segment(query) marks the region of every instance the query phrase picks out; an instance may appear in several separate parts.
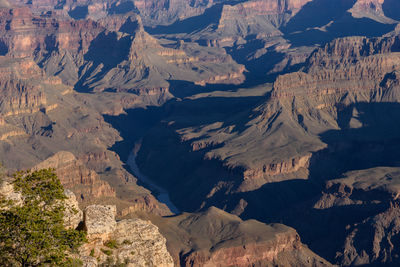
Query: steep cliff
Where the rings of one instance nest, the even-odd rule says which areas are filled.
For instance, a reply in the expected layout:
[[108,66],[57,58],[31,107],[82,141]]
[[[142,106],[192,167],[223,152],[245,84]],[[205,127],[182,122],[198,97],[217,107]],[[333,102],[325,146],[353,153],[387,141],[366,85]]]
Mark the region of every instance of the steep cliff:
[[400,231],[399,226],[399,205],[398,200],[399,190],[398,185],[399,173],[399,169],[394,167],[378,167],[364,170],[359,170],[346,173],[343,178],[332,180],[327,183],[326,188],[320,198],[315,204],[315,209],[332,213],[339,212],[346,212],[353,213],[353,216],[346,217],[342,217],[339,229],[335,230],[344,238],[341,238],[342,246],[338,248],[339,252],[336,257],[339,264],[346,266],[364,264],[389,264],[394,265],[398,264],[397,253],[398,242],[396,237]]
[[[150,216],[150,220],[159,227],[160,231],[167,239],[167,246],[177,265],[184,266],[305,266],[331,266],[328,262],[317,256],[301,243],[300,238],[294,229],[278,224],[267,225],[254,220],[243,221],[238,217],[225,212],[214,207],[212,207],[203,212],[191,214],[185,213],[175,217],[165,218]],[[148,217],[143,214],[139,216]]]
[[102,197],[116,197],[115,189],[111,188],[107,182],[101,180],[96,172],[87,168],[78,160],[75,157],[71,152],[59,152],[58,153],[35,166],[34,169],[46,169],[51,168],[55,169],[57,175],[64,187],[71,190],[80,197],[80,201],[87,199],[94,199]]
[[[161,43],[156,39],[144,31],[143,26],[139,17],[129,16],[119,30],[131,35],[126,40],[127,47],[125,53],[126,58],[115,66],[110,66],[110,69],[105,71],[100,68],[94,69],[96,66],[91,63],[88,66],[94,70],[87,75],[82,85],[92,88],[96,91],[101,91],[110,88],[119,91],[130,90],[140,94],[156,94],[160,92],[164,93],[168,92],[169,84],[168,80],[179,80],[193,82],[197,84],[218,83],[236,84],[241,83],[244,79],[244,67],[235,63],[230,56],[226,55],[225,51],[218,49],[209,49],[193,44],[186,44],[183,42],[173,42]],[[119,42],[124,42],[123,38]],[[98,42],[104,41],[99,39]]]
[[[120,91],[132,91],[138,94],[151,95],[159,95],[160,99],[168,93],[169,84],[168,80],[183,80],[200,84],[213,83],[229,83],[236,84],[244,81],[244,67],[236,63],[222,49],[211,49],[203,48],[197,45],[182,45],[171,43],[161,43],[144,31],[140,18],[135,14],[107,16],[98,22],[90,20],[80,20],[76,21],[52,12],[40,15],[33,14],[28,7],[9,9],[2,9],[0,25],[1,30],[0,47],[4,55],[15,58],[32,57],[47,74],[59,76],[65,84],[70,85],[81,91],[101,91],[109,89]],[[100,58],[99,54],[105,55]]]
[[116,206],[105,206],[93,205],[87,207],[84,212],[84,223],[88,236],[88,243],[83,245],[80,249],[79,256],[87,262],[94,264],[89,266],[96,266],[102,264],[111,264],[122,263],[128,266],[155,266],[170,267],[174,266],[172,258],[166,248],[166,240],[159,232],[157,227],[150,222],[138,219],[129,219],[121,220],[117,222],[115,218],[116,210]]
[[[2,89],[0,105],[1,123],[0,139],[1,161],[3,165],[12,170],[28,169],[36,166],[56,168],[64,185],[74,191],[82,205],[107,201],[118,205],[120,215],[125,215],[134,211],[140,210],[162,214],[169,214],[168,209],[162,205],[144,188],[137,186],[135,178],[123,169],[121,161],[115,153],[107,149],[119,139],[118,133],[105,122],[100,112],[110,112],[122,110],[129,97],[123,95],[116,98],[107,105],[99,105],[96,99],[89,99],[74,93],[70,86],[63,85],[61,79],[47,76],[36,64],[31,58],[14,58],[2,56],[0,60],[0,85]],[[141,103],[137,98],[134,102]],[[74,154],[66,152],[59,151],[70,151]]]
[[[263,104],[250,111],[251,119],[246,122],[248,126],[238,137],[225,131],[226,138],[218,134],[206,136],[205,141],[211,144],[219,144],[224,140],[224,145],[220,148],[212,149],[205,157],[225,160],[226,165],[231,167],[242,166],[248,170],[244,175],[244,179],[273,179],[276,175],[294,173],[303,168],[308,168],[311,153],[322,149],[326,146],[321,140],[319,135],[329,130],[364,126],[357,121],[357,107],[353,112],[353,117],[343,121],[344,111],[350,106],[358,103],[397,102],[398,98],[397,73],[399,69],[398,37],[370,39],[351,37],[353,38],[338,39],[313,53],[308,60],[308,65],[302,71],[283,75],[277,78],[270,98]],[[182,139],[186,141],[196,138],[196,143],[199,142],[199,134],[195,135],[187,128],[177,131],[182,134]],[[246,144],[243,150],[237,149],[240,144]],[[220,130],[229,128],[229,124],[223,127],[217,126]],[[246,141],[247,136],[252,138],[252,143]]]
[[[399,82],[399,40],[396,36],[380,38],[353,37],[336,40],[317,50],[307,59],[307,65],[300,71],[279,76],[275,82],[271,91],[267,86],[235,92],[217,92],[196,95],[168,106],[168,117],[152,129],[143,140],[138,156],[138,164],[146,175],[155,180],[170,191],[171,200],[181,209],[193,211],[214,205],[247,218],[256,218],[262,220],[283,219],[285,223],[295,227],[306,240],[308,244],[317,244],[318,235],[312,235],[313,230],[283,211],[289,207],[313,213],[312,208],[303,203],[317,196],[324,180],[334,178],[346,171],[373,167],[382,164],[396,164],[398,127],[392,122],[398,120]],[[321,249],[316,252],[321,254],[327,247],[316,245],[311,249]],[[334,258],[334,252],[325,250],[324,257]],[[205,117],[200,111],[205,108],[209,111]],[[168,171],[159,176],[159,169]],[[333,241],[333,236],[325,238]]]

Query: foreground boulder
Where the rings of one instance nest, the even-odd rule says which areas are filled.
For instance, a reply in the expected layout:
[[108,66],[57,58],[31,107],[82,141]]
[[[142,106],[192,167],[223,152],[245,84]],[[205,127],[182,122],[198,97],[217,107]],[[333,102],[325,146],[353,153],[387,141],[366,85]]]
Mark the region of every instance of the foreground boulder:
[[148,221],[137,219],[132,219],[128,220],[124,220],[117,223],[116,231],[114,232],[112,238],[118,244],[123,244],[117,248],[116,253],[117,261],[124,262],[129,262],[128,266],[156,266],[165,267],[174,266],[172,258],[166,248],[166,240],[159,232],[157,227]]
[[109,206],[93,205],[87,207],[85,211],[85,225],[88,237],[92,239],[99,238],[103,240],[107,240],[109,236],[116,228],[116,223],[115,219],[116,211],[116,206]]
[[75,194],[71,191],[69,190],[65,190],[66,199],[65,201],[66,209],[64,212],[64,226],[67,228],[76,229],[80,223],[83,219],[83,214],[82,210],[79,207],[76,198]]
[[7,201],[11,201],[16,205],[22,205],[23,199],[22,194],[18,192],[15,191],[10,179],[6,180],[5,178],[2,182],[0,179],[0,199],[3,198]]
[[85,209],[84,223],[86,228],[89,242],[81,248],[80,255],[85,267],[94,266],[101,263],[112,264],[124,263],[127,266],[151,266],[170,267],[174,266],[173,260],[166,247],[166,240],[160,233],[157,227],[148,221],[137,219],[124,220],[117,222],[115,218],[116,212],[116,206],[111,206],[92,205]]

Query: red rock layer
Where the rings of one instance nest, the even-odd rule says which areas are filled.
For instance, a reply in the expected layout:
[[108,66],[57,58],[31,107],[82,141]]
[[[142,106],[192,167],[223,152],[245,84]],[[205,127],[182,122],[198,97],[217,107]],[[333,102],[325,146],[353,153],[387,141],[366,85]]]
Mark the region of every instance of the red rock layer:
[[37,53],[48,53],[55,49],[66,50],[71,52],[71,54],[86,53],[92,40],[101,32],[105,30],[103,27],[94,22],[89,20],[73,21],[66,18],[45,15],[39,16],[34,16],[29,8],[17,8],[13,9],[4,9],[0,10],[0,40],[8,49],[8,55],[15,57],[31,57],[38,56]]
[[197,251],[192,253],[184,259],[183,266],[188,266],[199,267],[204,266],[206,267],[217,266],[221,267],[226,266],[234,266],[243,267],[252,266],[253,264],[268,265],[267,261],[272,264],[278,260],[278,254],[285,252],[291,252],[302,247],[299,236],[294,232],[287,232],[279,234],[276,234],[275,238],[269,242],[252,243],[235,247],[223,248],[216,249],[210,256],[209,251]]
[[52,157],[37,165],[34,169],[54,168],[61,182],[66,188],[71,190],[76,194],[79,201],[92,200],[103,197],[116,197],[115,190],[106,182],[101,180],[96,172],[87,168],[78,160],[75,157],[72,153],[66,152],[58,152]]

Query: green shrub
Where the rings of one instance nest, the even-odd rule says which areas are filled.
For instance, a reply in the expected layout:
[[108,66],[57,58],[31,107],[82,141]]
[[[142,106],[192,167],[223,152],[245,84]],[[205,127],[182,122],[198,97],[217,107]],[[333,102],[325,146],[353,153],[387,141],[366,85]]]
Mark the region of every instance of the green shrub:
[[105,241],[104,246],[105,246],[111,249],[117,249],[118,247],[117,241],[115,240],[110,240],[106,242]]
[[14,175],[14,188],[22,194],[23,198],[23,203],[19,206],[4,200],[0,200],[0,266],[40,266],[44,265],[57,266],[71,266],[72,259],[68,257],[68,253],[75,251],[86,239],[84,232],[65,228],[63,219],[65,207],[65,200],[64,189],[53,170],[49,169],[30,172],[19,172]]
[[124,245],[130,245],[134,242],[132,242],[126,239],[121,243]]
[[105,249],[101,249],[101,250],[105,255],[110,256],[112,255],[112,251],[110,250]]

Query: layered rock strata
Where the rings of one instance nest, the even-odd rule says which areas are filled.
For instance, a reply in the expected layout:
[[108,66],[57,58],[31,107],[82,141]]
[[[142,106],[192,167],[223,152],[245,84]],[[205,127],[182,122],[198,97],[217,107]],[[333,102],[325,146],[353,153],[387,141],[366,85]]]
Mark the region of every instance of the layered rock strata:
[[174,266],[172,259],[166,248],[166,240],[159,232],[157,227],[148,221],[137,219],[129,219],[116,222],[115,216],[116,212],[116,206],[104,206],[94,205],[86,207],[84,224],[88,235],[88,243],[81,248],[80,256],[96,266],[107,261],[109,263],[123,263],[127,266],[157,266],[170,267]]
[[364,170],[359,170],[346,173],[343,178],[332,180],[327,183],[326,188],[318,201],[314,205],[315,209],[323,211],[336,210],[341,211],[351,210],[353,216],[349,216],[348,218],[342,217],[343,222],[340,224],[344,228],[336,230],[344,236],[342,246],[337,254],[336,259],[339,264],[345,266],[350,266],[364,264],[387,264],[394,265],[398,264],[398,259],[396,256],[398,253],[398,242],[396,238],[399,232],[399,218],[400,218],[398,198],[399,192],[398,182],[399,176],[399,169],[395,167],[378,167]]
[[302,244],[298,235],[294,229],[278,224],[267,225],[254,220],[243,221],[238,217],[213,207],[205,211],[193,214],[185,213],[175,217],[165,218],[149,217],[159,227],[160,231],[167,239],[167,245],[177,265],[184,266],[297,266],[331,266],[329,263],[315,255]]

